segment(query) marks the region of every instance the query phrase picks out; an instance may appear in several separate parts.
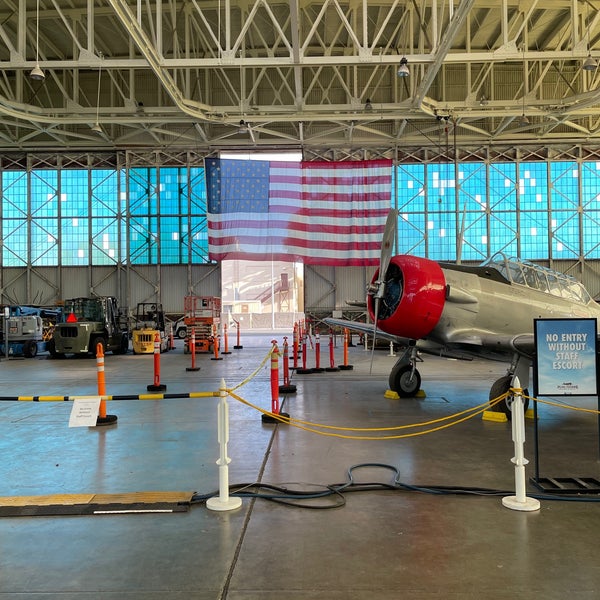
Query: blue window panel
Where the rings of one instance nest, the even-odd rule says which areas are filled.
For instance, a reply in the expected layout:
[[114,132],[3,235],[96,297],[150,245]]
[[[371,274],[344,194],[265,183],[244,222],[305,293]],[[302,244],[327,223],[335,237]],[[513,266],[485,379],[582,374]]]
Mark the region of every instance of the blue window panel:
[[27,175],[25,171],[5,171],[1,174],[2,180],[2,214],[3,218],[21,218],[26,219],[28,214],[27,201]]
[[31,264],[37,266],[55,266],[58,262],[58,219],[39,219],[31,223],[31,257],[30,255]]
[[2,219],[2,237],[3,241],[2,248],[2,260],[3,266],[8,267],[23,266],[27,264],[28,256],[28,242],[29,238],[28,234],[27,221],[23,219]]
[[581,205],[585,211],[590,210],[600,210],[600,161],[587,161],[582,163],[581,174],[581,188],[582,190]]
[[30,178],[31,206],[31,214],[32,218],[56,217],[58,214],[58,171],[52,170],[33,171]]
[[131,218],[129,224],[129,245],[130,254],[129,259],[132,264],[158,264],[158,217],[147,217],[142,219],[138,218]]
[[504,213],[493,213],[490,218],[490,255],[502,252],[509,257],[518,256],[517,215],[516,211]]
[[185,247],[182,246],[181,241],[182,219],[179,217],[162,217],[160,220],[160,233],[161,264],[185,264],[186,257],[185,252]]
[[135,168],[129,170],[128,191],[128,201],[129,213],[132,215],[155,215],[158,213],[157,172],[156,168]]
[[88,170],[64,170],[61,174],[60,205],[61,213],[61,217],[81,217],[88,216],[89,210],[89,205]]
[[486,184],[486,173],[487,171],[485,163],[460,163],[458,170],[459,211],[477,211],[484,212],[487,207]]
[[596,259],[600,258],[600,237],[598,233],[600,230],[600,212],[596,211],[586,211],[582,216],[583,240],[583,256],[587,259]]
[[184,190],[181,179],[187,179],[186,169],[180,168],[161,168],[159,185],[160,187],[160,211],[161,215],[180,215],[185,212],[187,208],[185,196],[182,195]]
[[67,218],[62,218],[60,223],[61,229],[61,261],[64,266],[86,266],[90,264],[89,247],[89,219],[82,217],[69,217]]
[[94,217],[91,221],[92,232],[91,265],[113,265],[119,261],[119,225],[118,221],[112,218],[100,218]]
[[205,264],[210,263],[208,256],[208,234],[207,221],[205,216],[197,216],[191,215],[190,219],[191,223],[191,239],[187,245],[186,243],[186,251],[189,249],[191,257],[191,263],[196,264]]
[[92,199],[92,215],[96,217],[116,217],[120,212],[120,208],[121,202],[119,197],[118,182],[118,173],[114,170],[105,169],[101,170],[90,170]]
[[455,210],[456,199],[455,192],[456,181],[455,180],[455,169],[453,163],[443,163],[439,164],[431,164],[427,165],[427,203],[430,210],[434,210],[434,207],[439,210],[451,211]]
[[426,230],[424,213],[401,213],[398,220],[398,254],[409,254],[422,257],[426,257],[425,229]]
[[579,223],[579,215],[577,211],[567,210],[558,211],[553,209],[552,213],[551,230],[552,228],[551,246],[551,256],[555,259],[577,259],[579,255],[579,234],[580,230]]
[[521,253],[520,258],[532,260],[543,259],[548,257],[548,217],[547,212],[521,211],[520,218],[520,227],[519,232]]
[[396,185],[398,208],[400,212],[410,213],[423,211],[425,202],[425,166],[421,164],[411,164],[409,165],[399,165],[396,170]]
[[427,216],[427,239],[428,257],[434,260],[451,261],[456,260],[457,246],[456,225],[457,221],[455,212],[430,211]]
[[495,163],[489,165],[488,182],[489,180],[489,203],[490,209],[494,212],[512,212],[516,211],[517,203],[517,169],[515,163]]
[[547,171],[547,163],[543,162],[525,162],[520,164],[519,175],[519,203],[520,209],[524,211],[533,210],[548,210]]
[[554,162],[550,164],[552,188],[551,193],[551,204],[552,210],[576,210],[579,202],[579,168],[577,162]]
[[485,260],[488,256],[488,247],[487,218],[485,213],[467,212],[458,216],[461,219],[460,226],[463,231],[462,240],[460,238],[460,229],[458,242],[461,247],[460,252],[461,260],[481,262]]
[[194,215],[206,215],[207,209],[206,182],[204,168],[196,167],[190,169],[190,178],[189,185],[187,184],[183,186],[182,194],[187,198],[189,198],[190,205],[189,212]]

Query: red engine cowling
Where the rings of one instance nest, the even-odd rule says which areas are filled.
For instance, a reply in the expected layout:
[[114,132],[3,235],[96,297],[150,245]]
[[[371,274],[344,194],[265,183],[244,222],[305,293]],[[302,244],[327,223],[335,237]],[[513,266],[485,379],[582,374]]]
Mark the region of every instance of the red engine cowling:
[[[446,291],[446,281],[441,267],[434,261],[408,255],[399,255],[391,258],[386,274],[386,285],[384,295],[380,302],[377,326],[385,332],[412,339],[419,339],[427,336],[437,324],[444,308]],[[368,295],[368,310],[372,320],[374,320],[374,296]],[[373,283],[379,279],[378,270],[373,277]]]

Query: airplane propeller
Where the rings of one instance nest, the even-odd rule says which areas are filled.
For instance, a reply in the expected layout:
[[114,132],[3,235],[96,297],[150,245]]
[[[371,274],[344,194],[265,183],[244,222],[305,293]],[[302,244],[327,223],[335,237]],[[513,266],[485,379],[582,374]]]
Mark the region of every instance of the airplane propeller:
[[374,327],[371,356],[370,373],[372,369],[373,362],[380,303],[385,293],[385,279],[387,271],[391,258],[396,235],[398,212],[396,209],[391,209],[388,214],[383,234],[378,275],[378,279],[370,284],[368,288],[368,293],[373,296]]

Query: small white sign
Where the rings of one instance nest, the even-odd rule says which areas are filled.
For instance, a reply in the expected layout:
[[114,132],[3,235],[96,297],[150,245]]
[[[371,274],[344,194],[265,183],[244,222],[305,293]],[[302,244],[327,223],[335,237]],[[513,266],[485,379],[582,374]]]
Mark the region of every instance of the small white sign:
[[100,407],[101,397],[99,396],[94,396],[90,397],[79,397],[74,399],[69,421],[69,427],[83,427],[96,426]]

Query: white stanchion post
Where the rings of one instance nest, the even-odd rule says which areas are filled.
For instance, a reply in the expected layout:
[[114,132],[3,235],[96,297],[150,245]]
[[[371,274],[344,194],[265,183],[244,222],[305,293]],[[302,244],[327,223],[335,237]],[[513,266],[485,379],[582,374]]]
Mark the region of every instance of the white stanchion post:
[[512,437],[515,449],[515,455],[511,460],[515,465],[515,496],[507,496],[502,499],[502,505],[513,510],[526,511],[535,511],[540,509],[540,501],[534,498],[530,498],[526,496],[525,472],[525,466],[529,462],[524,456],[525,431],[524,410],[524,405],[522,395],[520,389],[520,382],[518,377],[514,378],[514,386],[516,390],[512,404]]
[[219,496],[208,499],[206,505],[210,510],[219,511],[233,510],[241,506],[242,502],[241,498],[229,496],[229,481],[228,466],[231,460],[227,455],[227,445],[229,438],[229,433],[228,410],[226,384],[222,378],[219,390],[219,394],[220,398],[218,408],[218,440],[220,447],[220,457],[216,462],[219,467]]
[[390,341],[389,350],[389,354],[387,355],[393,357],[396,356],[396,355],[394,351],[394,345],[392,341]]

